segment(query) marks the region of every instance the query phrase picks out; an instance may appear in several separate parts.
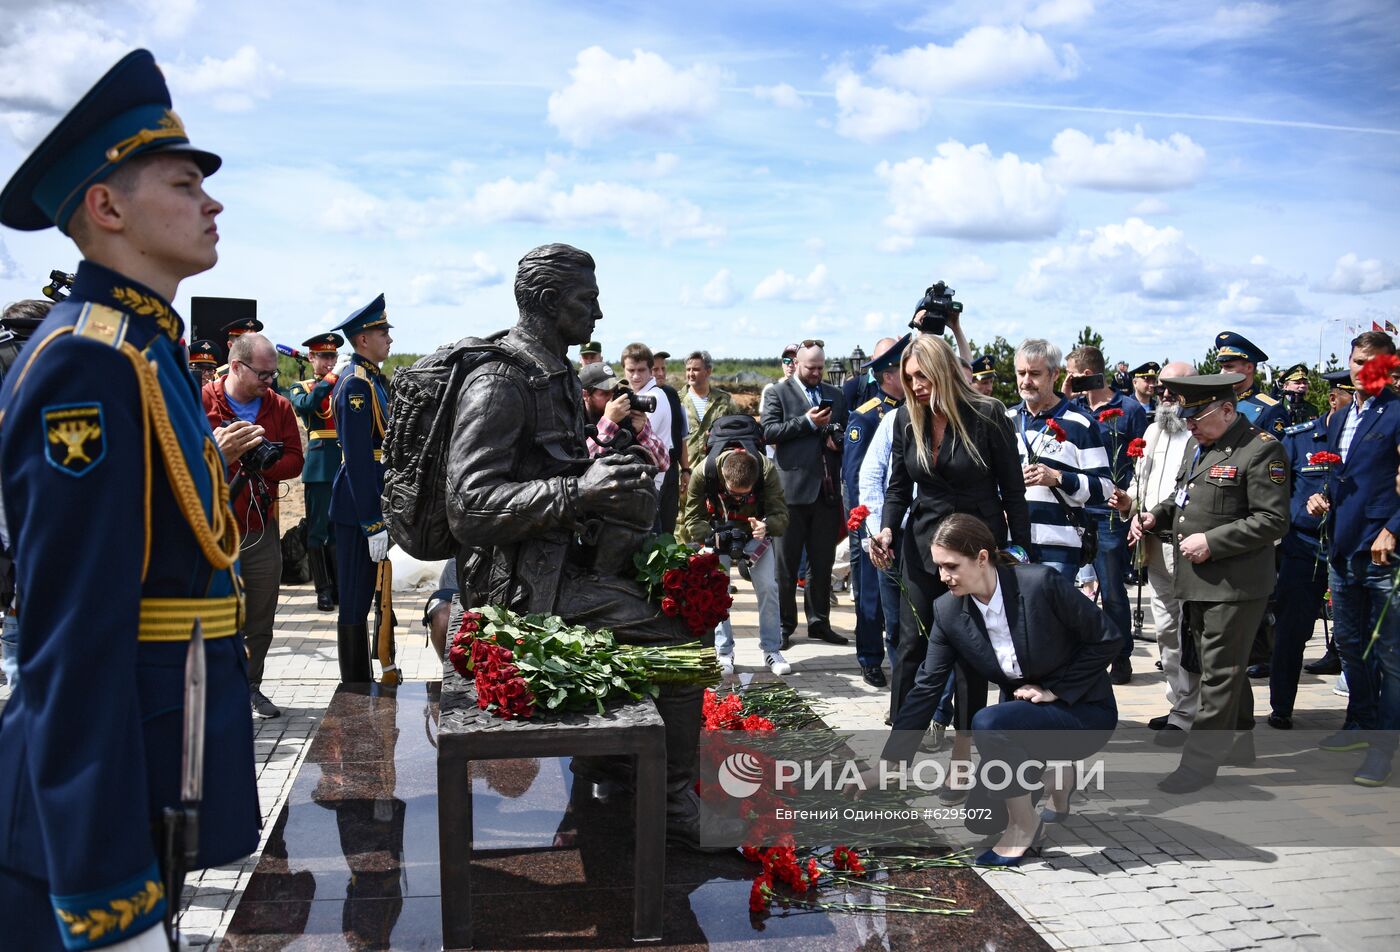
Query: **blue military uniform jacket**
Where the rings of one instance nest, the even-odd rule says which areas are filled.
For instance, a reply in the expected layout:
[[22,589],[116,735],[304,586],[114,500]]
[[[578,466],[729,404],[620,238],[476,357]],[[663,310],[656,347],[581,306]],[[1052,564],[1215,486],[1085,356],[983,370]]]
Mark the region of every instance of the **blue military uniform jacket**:
[[1315,419],[1286,429],[1283,443],[1288,456],[1292,481],[1290,503],[1290,529],[1281,543],[1285,554],[1319,558],[1325,555],[1321,550],[1320,534],[1321,520],[1307,512],[1307,499],[1316,493],[1325,492],[1331,466],[1324,463],[1309,463],[1309,456],[1327,450],[1327,430]]
[[358,525],[366,537],[386,529],[381,507],[383,480],[382,446],[387,423],[389,396],[386,380],[381,371],[358,354],[354,354],[349,365],[334,387],[334,413],[342,445],[343,461],[334,479],[330,515],[333,522],[345,525]]
[[856,407],[847,421],[845,445],[842,457],[842,480],[847,504],[851,509],[859,503],[859,476],[862,462],[881,420],[886,413],[898,408],[903,403],[878,389],[876,395]]
[[[1400,497],[1394,492],[1394,481],[1400,458],[1400,395],[1387,388],[1372,399],[1357,423],[1343,463],[1334,465],[1329,474],[1328,486],[1331,503],[1329,556],[1335,565],[1368,551],[1383,528],[1400,537]],[[1327,428],[1329,450],[1342,456],[1339,442],[1348,417],[1357,408],[1353,406],[1334,412]]]
[[17,569],[20,683],[0,718],[0,866],[47,885],[60,934],[70,949],[100,946],[141,933],[160,920],[166,903],[157,868],[152,825],[165,807],[179,804],[185,658],[192,621],[201,617],[207,645],[206,751],[197,867],[222,865],[251,853],[258,843],[259,818],[244,644],[238,632],[237,533],[228,507],[223,464],[187,366],[182,320],[159,295],[111,270],[83,261],[69,299],[56,305],[30,341],[0,395],[0,487]]
[[1260,391],[1252,384],[1249,389],[1237,396],[1237,409],[1247,420],[1258,429],[1280,439],[1291,423],[1289,409],[1284,403],[1267,394]]
[[302,420],[307,430],[308,440],[301,479],[303,483],[332,483],[342,463],[341,445],[337,431],[333,405],[333,380],[321,379],[296,382],[289,390],[289,399],[295,411]]

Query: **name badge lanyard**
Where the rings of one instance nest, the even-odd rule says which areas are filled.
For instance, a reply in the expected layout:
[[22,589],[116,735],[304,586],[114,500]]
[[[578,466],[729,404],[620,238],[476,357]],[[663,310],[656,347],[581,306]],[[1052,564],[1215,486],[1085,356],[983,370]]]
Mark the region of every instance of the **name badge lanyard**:
[[1189,498],[1189,492],[1187,487],[1194,476],[1197,464],[1202,454],[1202,447],[1198,444],[1190,466],[1187,471],[1187,483],[1180,487],[1177,491],[1175,498],[1175,503],[1178,509],[1185,507]]

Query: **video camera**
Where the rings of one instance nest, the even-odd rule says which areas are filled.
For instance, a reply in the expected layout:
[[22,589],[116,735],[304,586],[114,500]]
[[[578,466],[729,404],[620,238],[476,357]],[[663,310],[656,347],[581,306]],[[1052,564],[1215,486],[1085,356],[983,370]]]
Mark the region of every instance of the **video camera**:
[[75,275],[52,269],[50,273],[50,283],[41,289],[44,296],[55,303],[63,302],[68,296],[68,291],[72,286],[75,280]]
[[923,296],[916,306],[915,313],[908,326],[922,333],[940,335],[944,333],[947,320],[962,312],[963,304],[954,300],[955,290],[947,287],[943,281],[939,281],[926,289]]
[[744,558],[744,550],[749,540],[753,538],[753,531],[747,520],[735,520],[717,523],[712,526],[712,544],[716,551],[728,554],[732,562],[738,562]]

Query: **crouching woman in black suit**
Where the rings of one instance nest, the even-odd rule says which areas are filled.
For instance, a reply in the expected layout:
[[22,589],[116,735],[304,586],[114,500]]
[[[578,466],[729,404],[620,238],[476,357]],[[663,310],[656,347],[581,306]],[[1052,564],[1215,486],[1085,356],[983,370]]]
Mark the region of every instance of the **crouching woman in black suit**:
[[[976,859],[981,864],[1015,866],[1038,841],[1045,822],[1060,822],[1066,816],[1071,788],[1051,789],[1056,771],[1043,775],[1050,806],[1037,818],[1029,789],[1020,786],[1021,764],[1085,759],[1105,747],[1117,723],[1117,709],[1107,669],[1121,647],[1121,637],[1101,610],[1051,567],[1032,564],[1000,564],[993,535],[982,520],[967,514],[951,514],[935,529],[931,544],[933,560],[948,591],[935,601],[927,653],[910,693],[899,710],[882,756],[887,762],[911,760],[956,664],[968,677],[972,731],[983,765],[999,760],[1009,767],[1012,783],[1000,791],[985,789],[988,798],[1005,800],[1008,823],[999,842]],[[1001,704],[985,705],[987,682],[1001,686]],[[1027,768],[1023,779],[1034,789],[1041,772]]]

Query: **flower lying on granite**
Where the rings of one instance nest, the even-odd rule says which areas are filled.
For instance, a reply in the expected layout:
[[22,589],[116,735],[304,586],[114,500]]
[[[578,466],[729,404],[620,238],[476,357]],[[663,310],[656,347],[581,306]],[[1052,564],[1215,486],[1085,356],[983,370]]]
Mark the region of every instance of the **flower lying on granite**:
[[637,700],[658,694],[661,683],[714,684],[721,679],[713,649],[691,644],[670,646],[634,646],[618,644],[610,631],[569,625],[557,616],[533,615],[523,616],[502,607],[484,607],[480,612],[467,611],[447,655],[450,663],[461,676],[474,679],[479,707],[504,719],[529,718],[541,707],[549,711],[605,710],[605,703],[620,699]]

